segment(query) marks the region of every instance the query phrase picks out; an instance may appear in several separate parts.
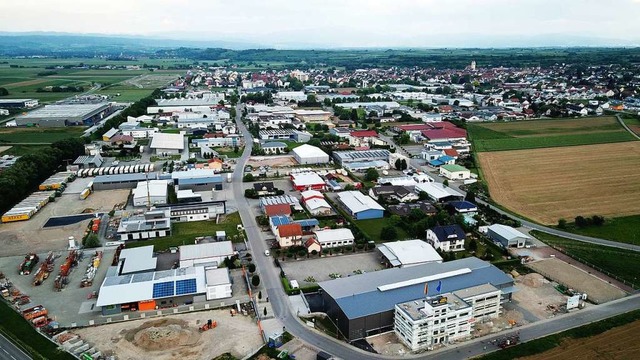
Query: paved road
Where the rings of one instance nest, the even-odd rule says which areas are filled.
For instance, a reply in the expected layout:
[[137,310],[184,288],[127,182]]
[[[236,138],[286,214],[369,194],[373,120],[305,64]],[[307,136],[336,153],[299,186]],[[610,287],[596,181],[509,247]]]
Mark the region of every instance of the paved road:
[[[239,213],[246,230],[250,249],[272,306],[275,315],[287,331],[310,345],[343,359],[354,360],[365,360],[374,358],[383,359],[391,359],[392,357],[369,353],[327,336],[304,325],[292,312],[287,295],[283,291],[280,283],[279,272],[273,263],[271,257],[263,256],[263,252],[268,248],[260,229],[255,221],[255,216],[244,196],[242,181],[244,166],[251,153],[252,143],[250,134],[241,120],[242,107],[240,104],[237,108],[237,116],[236,121],[238,128],[245,138],[246,145],[242,156],[237,159],[236,168],[233,175],[232,190],[238,203]],[[635,295],[602,305],[590,307],[572,314],[558,317],[518,328],[522,340],[529,340],[575,327],[640,308],[640,295]],[[494,335],[463,343],[458,346],[418,355],[406,355],[405,358],[420,359],[460,359],[496,351],[495,347],[486,344],[490,340],[504,335],[498,336]]]
[[619,123],[631,134],[636,138],[639,140],[640,140],[640,135],[637,134],[630,129],[622,119],[619,114],[617,114],[615,115]]
[[32,358],[17,347],[10,341],[2,335],[0,335],[0,360],[31,360]]

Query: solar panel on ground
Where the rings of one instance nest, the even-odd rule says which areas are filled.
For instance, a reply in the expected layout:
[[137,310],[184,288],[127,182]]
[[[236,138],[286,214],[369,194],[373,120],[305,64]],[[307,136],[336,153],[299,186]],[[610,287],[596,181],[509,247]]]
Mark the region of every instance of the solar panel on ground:
[[176,281],[176,295],[180,295],[191,294],[196,293],[197,289],[196,283],[196,279],[189,279],[185,280],[180,280]]
[[167,282],[157,283],[153,285],[153,298],[158,298],[165,297],[174,296],[175,293],[174,288],[174,281],[169,281],[171,282]]

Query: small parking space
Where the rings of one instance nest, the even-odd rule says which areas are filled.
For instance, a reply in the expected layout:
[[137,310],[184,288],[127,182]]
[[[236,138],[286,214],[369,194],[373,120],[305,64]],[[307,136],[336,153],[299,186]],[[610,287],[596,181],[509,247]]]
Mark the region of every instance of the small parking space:
[[369,252],[354,254],[343,254],[311,259],[297,260],[289,260],[281,261],[280,263],[289,280],[297,280],[300,286],[304,286],[311,285],[318,282],[330,280],[334,277],[347,277],[356,275],[362,273],[380,270],[384,268],[378,256],[374,250]]

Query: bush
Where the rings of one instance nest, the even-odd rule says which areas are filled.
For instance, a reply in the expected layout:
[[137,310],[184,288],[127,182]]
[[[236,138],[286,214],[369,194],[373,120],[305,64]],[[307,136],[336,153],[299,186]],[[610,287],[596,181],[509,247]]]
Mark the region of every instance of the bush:
[[243,182],[251,182],[255,180],[254,176],[250,173],[243,175]]
[[382,240],[392,240],[396,239],[397,235],[397,232],[394,226],[386,226],[381,229],[381,233],[380,236]]
[[[251,188],[250,189],[246,189],[244,195],[247,198],[257,199],[259,197],[257,192],[255,189]],[[248,175],[250,175],[249,173]]]
[[94,248],[102,246],[96,234],[90,234],[85,238],[83,242],[83,246],[86,248]]
[[260,284],[260,279],[259,275],[253,275],[251,279],[251,282],[254,287],[258,287]]
[[567,221],[564,219],[559,219],[558,222],[558,228],[563,229],[565,229],[567,226]]
[[253,263],[249,263],[248,265],[248,269],[250,273],[254,273],[256,270],[256,265]]

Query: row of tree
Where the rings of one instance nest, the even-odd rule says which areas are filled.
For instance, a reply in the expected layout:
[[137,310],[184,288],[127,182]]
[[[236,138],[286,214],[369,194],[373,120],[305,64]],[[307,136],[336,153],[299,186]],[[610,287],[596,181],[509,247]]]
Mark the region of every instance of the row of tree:
[[127,117],[138,117],[147,114],[147,107],[156,105],[155,99],[162,97],[162,92],[157,88],[152,94],[137,101],[117,115],[106,121],[104,125],[92,134],[92,139],[97,140],[102,138],[102,135],[112,128],[118,129],[119,125],[127,121]]
[[50,148],[46,148],[35,153],[25,155],[18,159],[14,165],[0,173],[0,212],[4,213],[26,197],[32,192],[37,190],[39,184],[56,172],[64,169],[63,167],[68,161],[72,162],[77,157],[84,154],[84,140],[79,138],[74,139],[66,139],[53,143]]

